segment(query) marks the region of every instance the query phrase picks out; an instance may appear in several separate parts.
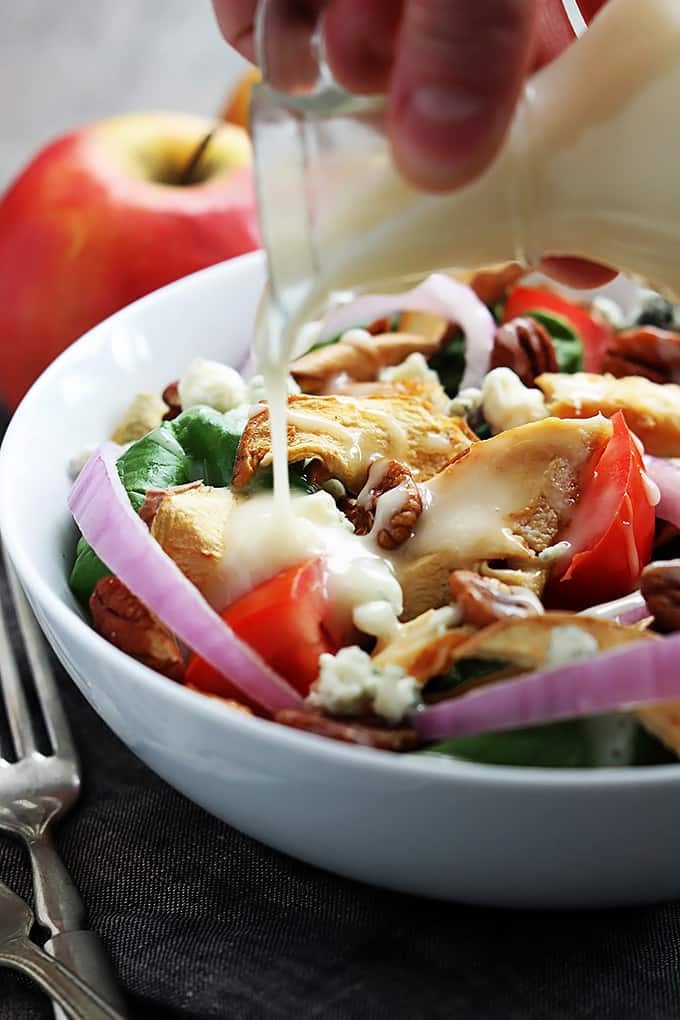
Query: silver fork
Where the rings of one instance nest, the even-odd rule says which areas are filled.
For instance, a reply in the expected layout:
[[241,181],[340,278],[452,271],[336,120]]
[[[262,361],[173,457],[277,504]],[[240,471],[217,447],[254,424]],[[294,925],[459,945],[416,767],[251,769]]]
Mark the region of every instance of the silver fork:
[[87,985],[61,964],[48,956],[31,941],[29,935],[34,918],[28,905],[0,881],[0,964],[24,973],[38,983],[71,1020],[125,1020],[120,1014],[112,1009]]
[[[95,989],[112,1006],[124,1014],[125,1006],[109,960],[97,935],[85,927],[85,911],[80,897],[52,843],[51,824],[76,801],[80,790],[79,766],[69,727],[59,698],[44,639],[10,562],[5,555],[5,566],[18,621],[52,750],[47,756],[39,751],[19,671],[9,637],[4,612],[0,603],[0,683],[17,760],[8,763],[0,746],[0,830],[21,839],[27,847],[32,864],[36,920],[50,933],[44,949]],[[57,1007],[54,1014],[61,1017]]]

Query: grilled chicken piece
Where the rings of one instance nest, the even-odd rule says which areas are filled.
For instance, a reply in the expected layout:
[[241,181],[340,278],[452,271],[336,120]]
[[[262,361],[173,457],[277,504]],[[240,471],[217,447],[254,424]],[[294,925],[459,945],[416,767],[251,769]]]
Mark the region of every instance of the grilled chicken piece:
[[457,610],[444,608],[439,610],[429,610],[416,618],[400,626],[396,634],[383,646],[379,646],[372,658],[376,667],[383,669],[389,666],[398,666],[422,685],[432,677],[446,672],[455,648],[474,634],[473,628],[454,626]]
[[220,599],[223,588],[222,561],[228,538],[228,523],[235,501],[230,491],[201,485],[178,491],[167,491],[155,510],[151,524],[151,533],[165,551],[215,608],[221,609]]
[[449,603],[449,576],[456,569],[469,569],[494,575],[513,584],[524,584],[540,593],[551,564],[538,556],[552,545],[569,520],[580,495],[582,479],[588,475],[593,458],[612,434],[612,424],[601,416],[585,421],[571,421],[549,418],[511,429],[482,443],[473,444],[464,455],[419,487],[425,508],[417,524],[414,536],[391,555],[404,595],[405,619],[411,619],[428,609]]
[[[463,419],[453,418],[431,411],[417,398],[402,396],[357,398],[301,395],[289,398],[288,415],[288,463],[317,458],[324,464],[330,477],[338,479],[354,495],[365,485],[371,462],[378,457],[398,461],[409,468],[415,480],[419,482],[432,477],[477,441]],[[261,411],[250,418],[242,435],[237,452],[232,483],[235,489],[243,488],[251,481],[258,468],[272,463],[271,436],[268,407]]]
[[[439,347],[446,328],[445,322],[439,335],[425,336],[413,330],[409,332],[389,332],[373,336],[366,334],[366,343],[339,341],[308,352],[290,364],[289,371],[305,393],[319,395],[328,392],[334,381],[341,379],[363,382],[377,381],[381,369],[400,364],[412,353],[422,353],[427,359],[435,354]],[[363,335],[366,331],[348,331],[347,336],[351,338],[353,334]]]
[[543,391],[550,413],[561,418],[588,418],[599,412],[608,417],[622,410],[629,428],[641,439],[647,453],[662,457],[680,457],[680,386],[675,384],[659,384],[637,376],[617,378],[611,375],[599,375],[586,373],[564,374],[547,373],[536,378],[536,385]]
[[466,641],[457,645],[451,655],[449,665],[465,659],[483,660],[499,664],[499,669],[465,685],[471,687],[558,664],[569,659],[585,658],[626,644],[644,640],[655,640],[656,636],[633,626],[625,626],[606,620],[564,612],[548,612],[544,614],[521,618],[507,618],[478,631]]
[[161,425],[168,410],[166,403],[156,393],[144,392],[136,395],[127,409],[112,436],[112,440],[120,445],[124,445],[142,438]]

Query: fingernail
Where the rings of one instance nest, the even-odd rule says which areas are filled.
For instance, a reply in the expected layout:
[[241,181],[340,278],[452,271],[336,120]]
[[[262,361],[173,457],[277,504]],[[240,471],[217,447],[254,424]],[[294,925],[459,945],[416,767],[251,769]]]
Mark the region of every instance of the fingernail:
[[476,161],[481,143],[488,131],[485,105],[476,94],[457,88],[437,86],[422,86],[407,94],[396,104],[392,114],[392,121],[396,155],[401,169],[419,185],[436,189],[451,188],[466,181],[471,176],[471,165]]

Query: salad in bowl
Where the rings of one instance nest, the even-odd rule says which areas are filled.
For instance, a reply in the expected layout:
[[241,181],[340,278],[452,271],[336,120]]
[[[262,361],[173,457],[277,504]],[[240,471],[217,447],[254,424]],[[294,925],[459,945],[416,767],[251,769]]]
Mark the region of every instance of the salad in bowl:
[[676,309],[658,295],[642,291],[635,307],[623,309],[611,300],[580,301],[510,264],[459,278],[437,275],[401,295],[364,295],[341,305],[302,331],[299,356],[288,367],[287,445],[289,494],[273,491],[271,422],[262,378],[217,362],[196,359],[160,393],[136,393],[108,442],[73,459],[69,507],[81,534],[70,571],[70,587],[100,635],[148,667],[235,710],[334,740],[396,754],[436,755],[490,764],[559,767],[645,765],[675,761],[680,748],[680,678],[674,666],[680,640],[680,440],[680,323]]

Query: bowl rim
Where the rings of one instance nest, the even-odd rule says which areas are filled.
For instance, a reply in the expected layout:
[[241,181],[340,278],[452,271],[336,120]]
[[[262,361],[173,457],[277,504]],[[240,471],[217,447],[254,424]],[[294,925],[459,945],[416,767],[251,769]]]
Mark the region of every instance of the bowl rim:
[[[395,779],[421,777],[439,783],[465,782],[483,786],[501,784],[507,788],[604,790],[641,785],[646,788],[680,782],[680,764],[649,766],[561,769],[535,766],[491,765],[426,754],[401,755],[343,743],[242,713],[212,698],[166,679],[110,644],[52,590],[22,540],[11,505],[11,467],[14,451],[20,451],[23,437],[29,435],[33,409],[49,398],[53,380],[66,370],[70,362],[89,349],[93,357],[99,345],[106,342],[111,327],[134,321],[140,307],[147,311],[165,302],[169,293],[175,296],[213,279],[224,281],[250,264],[261,267],[265,257],[260,250],[204,269],[146,295],[99,323],[58,356],[30,388],[11,419],[0,447],[0,535],[25,587],[54,622],[92,658],[114,671],[124,671],[131,683],[152,685],[160,698],[174,699],[197,715],[258,741],[270,742],[276,750],[294,752],[305,758],[322,756],[329,763],[362,771],[368,766]],[[67,451],[63,463],[66,471]]]

